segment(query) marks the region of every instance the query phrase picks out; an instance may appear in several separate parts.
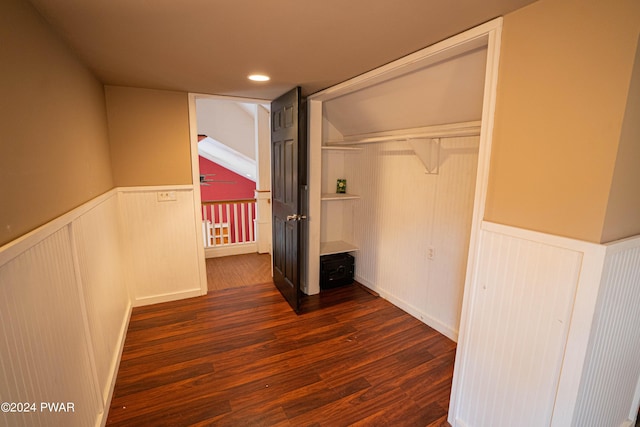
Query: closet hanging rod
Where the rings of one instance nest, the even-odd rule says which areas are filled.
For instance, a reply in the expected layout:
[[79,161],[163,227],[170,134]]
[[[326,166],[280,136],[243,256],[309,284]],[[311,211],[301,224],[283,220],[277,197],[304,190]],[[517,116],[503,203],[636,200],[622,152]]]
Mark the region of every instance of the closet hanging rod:
[[335,140],[326,142],[326,146],[334,146],[360,144],[376,143],[425,138],[431,139],[436,138],[446,138],[472,136],[479,136],[481,121],[468,122],[433,126],[400,130],[395,131],[346,136],[343,140]]

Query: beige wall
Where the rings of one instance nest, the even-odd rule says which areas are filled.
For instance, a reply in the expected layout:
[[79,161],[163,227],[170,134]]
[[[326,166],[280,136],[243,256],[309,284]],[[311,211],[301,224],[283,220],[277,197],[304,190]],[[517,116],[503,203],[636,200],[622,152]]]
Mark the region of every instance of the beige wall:
[[116,186],[137,186],[192,184],[188,107],[188,93],[112,86],[105,86],[113,175]]
[[0,4],[0,119],[0,245],[6,243],[112,188],[113,182],[111,173],[103,86],[96,79],[50,29],[28,2],[20,0],[2,0]]
[[640,234],[640,42],[637,47],[631,83],[628,95],[617,158],[601,241],[608,242],[622,238]]
[[[502,42],[490,180],[485,218],[494,222],[595,242],[601,241],[624,115],[629,85],[640,27],[640,3],[636,0],[619,0],[608,2],[597,0],[541,0],[505,16]],[[621,185],[620,190],[629,191],[629,186]]]

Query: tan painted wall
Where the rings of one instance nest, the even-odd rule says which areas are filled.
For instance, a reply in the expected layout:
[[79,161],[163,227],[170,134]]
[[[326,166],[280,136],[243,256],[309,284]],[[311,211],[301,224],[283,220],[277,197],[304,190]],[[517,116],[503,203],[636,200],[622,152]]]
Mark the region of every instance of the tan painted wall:
[[188,93],[112,86],[105,86],[113,175],[116,186],[139,186],[192,184],[188,107]]
[[616,163],[601,241],[606,242],[640,234],[640,39],[636,53],[631,83],[627,99],[626,110],[624,118]]
[[485,218],[490,221],[600,243],[613,175],[640,25],[640,3],[636,0],[619,0],[608,2],[597,0],[541,0],[505,16],[502,41],[491,170]]
[[20,0],[2,0],[0,4],[0,119],[0,246],[99,195],[113,188],[107,130],[104,92],[101,84],[50,29],[30,3]]

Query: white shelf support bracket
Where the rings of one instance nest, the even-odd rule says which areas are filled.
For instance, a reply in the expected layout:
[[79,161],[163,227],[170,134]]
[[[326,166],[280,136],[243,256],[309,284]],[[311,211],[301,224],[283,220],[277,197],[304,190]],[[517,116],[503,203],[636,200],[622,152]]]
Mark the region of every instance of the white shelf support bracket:
[[406,140],[410,144],[416,155],[420,159],[424,166],[427,174],[438,174],[440,151],[440,138],[411,138]]

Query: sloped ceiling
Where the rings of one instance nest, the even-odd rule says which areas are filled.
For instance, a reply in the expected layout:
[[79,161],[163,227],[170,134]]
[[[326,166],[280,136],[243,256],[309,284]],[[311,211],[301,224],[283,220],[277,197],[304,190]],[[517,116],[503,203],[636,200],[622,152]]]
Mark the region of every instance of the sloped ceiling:
[[[532,0],[273,0],[153,0],[30,0],[44,17],[68,42],[104,84],[214,94],[242,96],[270,100],[296,85],[302,86],[304,94],[310,94],[375,68],[498,16],[505,14],[529,4]],[[266,83],[252,83],[245,76],[256,72],[268,73],[273,79]]]
[[256,161],[236,151],[224,144],[210,137],[205,137],[198,142],[198,151],[199,155],[235,173],[255,182],[257,178],[256,169]]
[[338,132],[344,136],[445,124],[481,120],[487,48],[483,47],[413,71],[409,73],[323,103],[325,117]]

